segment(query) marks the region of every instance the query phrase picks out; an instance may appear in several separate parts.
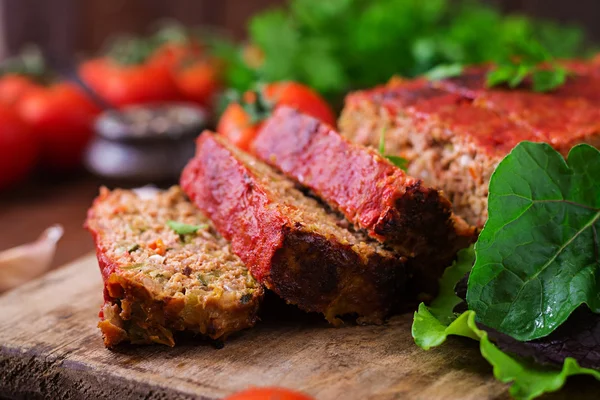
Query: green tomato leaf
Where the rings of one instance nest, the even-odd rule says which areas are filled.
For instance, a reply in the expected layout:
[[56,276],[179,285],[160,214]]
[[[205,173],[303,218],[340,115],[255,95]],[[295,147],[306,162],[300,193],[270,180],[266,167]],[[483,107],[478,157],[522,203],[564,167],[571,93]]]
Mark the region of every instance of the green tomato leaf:
[[208,228],[208,225],[204,224],[200,225],[192,225],[179,222],[171,220],[167,221],[167,226],[180,235],[184,235],[196,233],[199,230]]
[[488,220],[475,246],[476,260],[468,282],[467,302],[470,310],[476,311],[479,322],[522,341],[544,337],[561,325],[577,307],[585,303],[593,312],[600,313],[600,240],[598,234],[600,227],[600,151],[584,143],[573,148],[569,154],[567,162],[547,144],[521,142],[500,163],[491,178],[489,189]]
[[526,361],[514,357],[500,350],[495,344],[490,341],[486,332],[478,328],[475,321],[476,313],[470,310],[463,313],[448,325],[442,324],[422,302],[414,316],[412,334],[416,344],[425,350],[441,345],[449,335],[455,335],[471,338],[480,342],[479,348],[482,355],[493,367],[493,371],[495,378],[504,383],[512,383],[509,392],[516,400],[529,400],[549,392],[557,391],[562,387],[569,376],[576,375],[590,375],[600,381],[600,372],[580,366],[574,358],[566,358],[560,370],[532,365]]

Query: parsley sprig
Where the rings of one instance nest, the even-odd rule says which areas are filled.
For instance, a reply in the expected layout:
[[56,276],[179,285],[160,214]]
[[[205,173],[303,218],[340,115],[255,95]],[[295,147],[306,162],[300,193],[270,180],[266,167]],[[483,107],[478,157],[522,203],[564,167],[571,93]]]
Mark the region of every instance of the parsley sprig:
[[509,56],[501,60],[494,69],[487,74],[486,81],[486,86],[491,87],[506,84],[509,88],[514,88],[522,84],[524,80],[530,77],[532,81],[532,89],[537,92],[546,92],[551,91],[564,84],[568,75],[567,70],[556,62],[547,49],[546,49],[538,42],[534,40],[515,42]]

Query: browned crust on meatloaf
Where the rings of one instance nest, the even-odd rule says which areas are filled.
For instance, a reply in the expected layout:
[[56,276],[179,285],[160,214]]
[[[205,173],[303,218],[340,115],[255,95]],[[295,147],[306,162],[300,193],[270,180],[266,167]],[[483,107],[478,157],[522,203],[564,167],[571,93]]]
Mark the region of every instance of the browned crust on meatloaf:
[[223,236],[231,241],[233,249],[247,265],[254,277],[287,301],[305,310],[323,313],[328,321],[338,325],[340,315],[359,315],[359,322],[380,322],[402,298],[405,278],[404,260],[364,234],[346,229],[342,219],[296,189],[294,183],[259,161],[237,149],[225,140],[209,132],[204,132],[198,140],[196,157],[187,165],[182,175],[181,185],[192,201],[209,216]]
[[[86,226],[95,240],[98,259],[104,282],[105,303],[100,313],[101,319],[99,325],[108,348],[125,341],[137,344],[159,343],[173,346],[175,342],[174,334],[178,331],[188,331],[201,334],[214,339],[226,337],[232,333],[254,325],[263,290],[250,274],[239,258],[231,251],[230,246],[214,229],[208,219],[193,207],[178,186],[166,191],[140,197],[135,191],[119,190],[109,191],[103,188],[89,211]],[[170,220],[199,227],[195,233],[178,234],[168,225]]]
[[376,147],[382,128],[386,133],[386,147],[390,153],[400,155],[408,160],[407,174],[423,179],[426,184],[443,189],[453,205],[454,211],[472,225],[482,227],[487,218],[487,205],[488,183],[495,166],[510,149],[515,141],[525,140],[540,141],[535,133],[520,127],[489,110],[477,108],[457,94],[449,94],[441,90],[432,88],[424,81],[395,82],[389,87],[382,87],[368,91],[352,93],[348,96],[339,123],[343,135],[362,144]]
[[[472,236],[464,237],[457,233],[452,216],[452,206],[448,199],[436,189],[425,186],[421,180],[410,177],[373,149],[351,142],[343,137],[329,126],[310,116],[302,114],[290,107],[280,107],[261,129],[253,143],[253,151],[258,157],[309,189],[359,228],[367,231],[370,236],[385,243],[406,256],[436,255],[451,261],[458,249],[465,247],[472,240]],[[425,256],[423,261],[427,263],[429,257]]]

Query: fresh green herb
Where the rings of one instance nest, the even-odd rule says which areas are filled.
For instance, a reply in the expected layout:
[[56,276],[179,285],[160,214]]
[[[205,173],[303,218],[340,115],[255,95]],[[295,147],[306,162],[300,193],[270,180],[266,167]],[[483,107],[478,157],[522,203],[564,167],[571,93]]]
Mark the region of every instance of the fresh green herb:
[[378,150],[380,154],[397,167],[405,171],[407,170],[408,162],[405,158],[399,156],[391,155],[385,155],[385,127],[381,131],[379,144],[378,146]]
[[491,342],[486,331],[477,326],[475,311],[469,310],[457,316],[453,310],[463,300],[454,294],[454,289],[459,280],[468,272],[475,261],[475,254],[471,248],[460,251],[457,261],[446,270],[440,281],[440,291],[438,297],[434,299],[429,307],[421,303],[413,318],[412,335],[417,345],[426,350],[439,346],[444,343],[448,335],[454,335],[466,337],[479,341],[481,354],[494,368],[494,376],[500,381],[506,383],[514,382],[509,391],[517,399],[531,399],[544,393],[558,390],[563,386],[568,376],[582,374],[590,375],[600,380],[600,372],[580,366],[574,358],[566,358],[561,369],[557,370],[550,367],[539,367],[503,352],[495,344]]
[[130,253],[135,251],[139,249],[140,247],[140,245],[139,244],[135,244],[131,246],[127,251]]
[[479,341],[481,354],[493,367],[494,377],[504,383],[513,383],[510,389],[510,395],[519,400],[529,400],[548,392],[559,390],[564,384],[568,377],[574,375],[591,375],[600,381],[600,372],[580,366],[574,358],[566,358],[560,370],[548,367],[534,366],[527,362],[503,352],[489,340],[487,332],[478,328],[475,319],[476,313],[470,310],[463,313],[447,325],[435,317],[422,302],[414,316],[412,334],[416,343],[425,350],[441,345],[446,339],[448,335],[454,335],[466,337]]
[[580,29],[562,26],[521,16],[506,16],[496,8],[474,0],[381,0],[377,1],[347,0],[290,0],[287,6],[259,13],[251,21],[249,27],[249,46],[258,47],[263,55],[262,62],[252,66],[244,63],[239,50],[229,49],[225,53],[229,67],[227,72],[233,79],[228,79],[228,85],[242,91],[249,90],[257,77],[266,82],[281,80],[294,80],[307,84],[331,99],[338,100],[348,90],[380,84],[394,75],[411,77],[423,74],[439,64],[464,65],[491,61],[497,62],[507,58],[507,49],[513,44],[533,39],[552,51],[552,57],[565,58],[581,55],[585,36]]
[[469,309],[475,311],[480,322],[522,341],[544,337],[561,325],[577,307],[586,304],[593,312],[600,313],[600,282],[597,278],[600,274],[600,258],[598,258],[600,222],[600,151],[586,144],[576,146],[570,151],[567,161],[547,144],[521,142],[499,164],[492,176],[489,187],[489,218],[475,246],[476,261],[469,279],[467,299]]
[[448,324],[456,318],[454,308],[464,301],[455,294],[455,289],[456,283],[466,275],[471,269],[475,260],[475,255],[473,246],[470,247],[462,250],[458,253],[456,261],[449,267],[445,270],[440,282],[439,292],[437,297],[431,303],[429,309],[439,320],[446,324]]
[[453,64],[441,64],[433,68],[425,73],[426,78],[433,81],[458,76],[462,74],[464,68],[463,68],[462,64],[455,63]]
[[205,224],[197,225],[192,225],[179,222],[171,220],[167,221],[167,226],[180,235],[187,235],[196,233],[199,229],[207,229],[209,225]]
[[404,171],[406,171],[408,166],[408,162],[405,158],[398,156],[388,155],[384,156],[393,164]]
[[486,83],[488,87],[491,87],[503,84],[507,84],[510,88],[514,88],[522,84],[525,79],[531,76],[533,83],[532,87],[534,91],[541,92],[551,91],[565,83],[567,75],[566,69],[555,62],[550,52],[543,47],[540,43],[534,40],[524,40],[517,43],[512,52],[508,53],[504,59],[500,60],[495,68],[488,73]]

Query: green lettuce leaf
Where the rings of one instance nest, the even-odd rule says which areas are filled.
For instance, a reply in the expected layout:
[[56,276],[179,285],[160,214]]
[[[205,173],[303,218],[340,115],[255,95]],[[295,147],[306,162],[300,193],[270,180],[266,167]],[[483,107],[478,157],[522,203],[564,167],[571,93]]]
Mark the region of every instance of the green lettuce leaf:
[[417,344],[425,350],[441,345],[446,339],[448,335],[454,335],[466,337],[479,341],[481,354],[493,367],[493,371],[495,378],[504,383],[512,383],[509,391],[512,396],[519,400],[529,400],[548,392],[557,391],[563,386],[567,378],[572,375],[591,375],[600,381],[600,372],[580,366],[574,358],[566,358],[561,370],[535,366],[526,361],[513,357],[502,351],[489,340],[486,332],[478,328],[475,322],[475,312],[470,310],[465,312],[448,325],[444,324],[431,313],[427,306],[421,303],[418,310],[415,314],[412,329],[412,334]]
[[566,320],[573,311],[584,303],[594,312],[600,312],[600,240],[598,234],[600,230],[600,151],[586,144],[576,146],[570,151],[567,161],[547,144],[522,142],[503,159],[492,176],[489,188],[489,217],[475,247],[476,261],[469,279],[467,297],[468,308],[476,313],[479,322],[521,341],[526,341],[547,336]]

